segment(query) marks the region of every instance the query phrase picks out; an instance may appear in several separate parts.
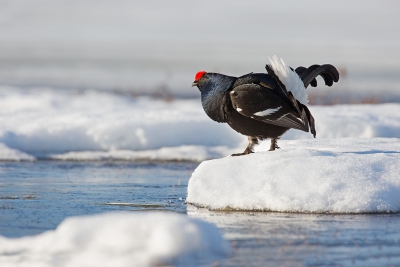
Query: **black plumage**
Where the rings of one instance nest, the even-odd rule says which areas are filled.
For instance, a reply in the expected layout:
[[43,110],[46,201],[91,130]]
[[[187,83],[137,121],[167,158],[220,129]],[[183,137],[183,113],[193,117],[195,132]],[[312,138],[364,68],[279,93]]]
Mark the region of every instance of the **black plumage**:
[[[201,99],[204,110],[209,117],[215,121],[222,123],[228,123],[231,128],[244,135],[248,136],[249,144],[243,153],[233,154],[236,155],[245,155],[253,152],[254,145],[258,144],[258,140],[271,139],[270,151],[274,150],[278,148],[277,141],[285,132],[292,128],[308,132],[311,128],[311,133],[316,137],[315,124],[314,119],[311,113],[307,107],[298,101],[277,76],[271,66],[267,64],[266,69],[268,73],[252,73],[244,75],[240,77],[234,77],[216,73],[198,72],[192,86],[197,86],[201,93]],[[337,82],[339,79],[338,71],[331,65],[328,64],[324,65],[313,65],[308,68],[302,67],[296,68],[295,72],[302,80],[306,89],[308,85],[317,86],[316,76],[321,75],[327,86],[332,86],[333,82]]]

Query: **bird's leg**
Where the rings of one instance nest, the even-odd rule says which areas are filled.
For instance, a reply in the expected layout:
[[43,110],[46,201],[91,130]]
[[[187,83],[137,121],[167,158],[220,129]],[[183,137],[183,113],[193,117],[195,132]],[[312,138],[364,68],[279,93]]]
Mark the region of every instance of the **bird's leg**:
[[248,136],[248,139],[249,143],[244,152],[242,153],[241,153],[232,154],[232,156],[236,156],[245,155],[255,152],[253,150],[254,146],[258,144],[258,139],[254,137]]
[[277,144],[277,140],[280,138],[271,138],[271,142],[269,151],[274,151],[276,149],[280,149],[280,148]]

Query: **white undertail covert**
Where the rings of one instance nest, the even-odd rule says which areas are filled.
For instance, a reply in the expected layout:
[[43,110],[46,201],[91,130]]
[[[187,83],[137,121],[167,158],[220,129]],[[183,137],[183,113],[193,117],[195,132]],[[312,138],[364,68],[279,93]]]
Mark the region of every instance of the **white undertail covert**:
[[309,103],[308,96],[304,84],[296,72],[291,70],[290,67],[285,64],[282,58],[280,60],[275,54],[272,58],[268,57],[271,66],[275,73],[286,87],[288,91],[292,92],[293,96],[301,103],[305,105]]

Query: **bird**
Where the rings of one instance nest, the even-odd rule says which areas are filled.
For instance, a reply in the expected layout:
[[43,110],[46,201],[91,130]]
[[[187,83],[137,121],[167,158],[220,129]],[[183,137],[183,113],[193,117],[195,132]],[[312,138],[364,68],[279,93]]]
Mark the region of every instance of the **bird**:
[[206,114],[213,120],[219,123],[226,123],[237,132],[248,137],[248,145],[243,153],[232,154],[232,156],[239,156],[254,153],[254,147],[262,140],[271,139],[270,152],[280,148],[277,143],[281,136],[290,129],[295,129],[310,133],[316,138],[315,120],[307,106],[308,100],[306,89],[309,85],[316,87],[317,83],[316,77],[320,75],[328,87],[339,81],[339,74],[336,68],[331,64],[315,65],[308,67],[299,66],[295,70],[286,64],[283,60],[274,55],[265,67],[267,73],[249,73],[239,77],[230,76],[218,73],[202,71],[197,72],[192,87],[196,85],[201,94],[201,103]]

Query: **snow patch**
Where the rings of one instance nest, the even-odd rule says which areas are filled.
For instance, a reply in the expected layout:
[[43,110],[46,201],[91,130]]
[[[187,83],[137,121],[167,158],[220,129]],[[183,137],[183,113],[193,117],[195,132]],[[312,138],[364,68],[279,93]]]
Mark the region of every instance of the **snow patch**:
[[200,260],[205,261],[226,256],[229,252],[229,248],[216,227],[204,221],[189,218],[183,215],[170,213],[129,213],[122,212],[66,218],[56,229],[34,236],[18,238],[10,238],[0,237],[0,258],[1,266],[39,266],[43,267],[50,266],[161,266],[179,263],[188,266]]
[[230,157],[202,162],[189,179],[187,202],[215,209],[262,210],[285,212],[350,213],[386,212],[400,212],[400,139],[377,138],[367,139],[345,138],[347,139],[326,139],[287,141],[282,141],[278,144],[283,149],[272,152],[261,152],[239,157]]
[[5,145],[1,143],[0,144],[0,161],[33,161],[37,159],[33,156],[27,154],[18,150],[9,148]]
[[[65,91],[41,88],[25,89],[14,87],[0,86],[1,91],[0,104],[0,160],[28,160],[36,158],[48,158],[71,159],[86,158],[86,160],[104,158],[133,159],[137,157],[159,160],[172,160],[175,155],[177,160],[201,160],[225,156],[243,150],[247,143],[247,138],[237,133],[227,125],[210,120],[203,110],[200,99],[176,99],[170,102],[143,97],[134,98],[110,93],[88,90],[83,92]],[[364,138],[383,137],[393,137],[400,138],[400,104],[382,104],[380,105],[357,105],[311,106],[309,108],[316,121],[317,138],[327,138],[360,137]],[[297,130],[289,130],[281,139],[312,139],[313,135]]]
[[224,146],[209,147],[203,146],[180,146],[176,147],[164,147],[156,150],[134,151],[129,150],[101,151],[93,151],[71,152],[60,154],[50,155],[49,158],[59,160],[74,160],[78,161],[87,160],[117,160],[138,161],[142,160],[159,161],[189,161],[200,162],[208,159],[219,158],[234,153],[235,150]]
[[168,147],[195,146],[215,147],[224,146],[233,147],[242,140],[242,136],[231,130],[227,124],[218,124],[209,119],[203,110],[199,99],[184,100],[180,99],[169,102],[143,97],[135,98],[108,93],[89,90],[81,93],[35,88],[35,90],[2,87],[2,96],[0,100],[0,142],[9,148],[21,151],[39,158],[46,158],[50,155],[87,151],[97,152],[118,151],[150,151]]
[[305,105],[309,102],[307,93],[303,83],[297,73],[291,70],[289,66],[286,65],[283,59],[279,59],[275,54],[272,58],[268,57],[269,62],[275,73],[286,87],[288,91],[292,92],[293,96],[301,103]]

